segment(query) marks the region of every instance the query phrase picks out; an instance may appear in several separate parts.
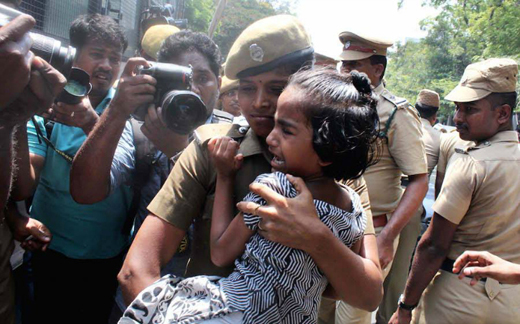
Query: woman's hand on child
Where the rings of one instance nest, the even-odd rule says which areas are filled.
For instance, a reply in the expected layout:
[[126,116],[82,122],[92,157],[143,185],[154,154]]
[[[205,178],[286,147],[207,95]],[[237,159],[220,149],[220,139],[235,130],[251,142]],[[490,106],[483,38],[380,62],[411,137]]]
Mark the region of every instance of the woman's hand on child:
[[292,248],[300,249],[306,251],[316,245],[312,238],[315,231],[320,230],[323,224],[318,217],[313,201],[313,197],[302,179],[287,175],[288,179],[295,187],[299,194],[294,198],[287,198],[280,195],[264,185],[256,183],[252,183],[249,188],[253,192],[259,195],[266,200],[267,205],[259,208],[259,205],[253,202],[241,202],[237,204],[238,209],[245,213],[255,214],[261,217],[260,226],[262,230],[258,232],[267,239]]
[[243,159],[243,154],[237,154],[240,144],[229,137],[216,137],[211,139],[208,143],[208,148],[210,155],[217,170],[217,174],[221,177],[233,177],[236,173],[241,167]]

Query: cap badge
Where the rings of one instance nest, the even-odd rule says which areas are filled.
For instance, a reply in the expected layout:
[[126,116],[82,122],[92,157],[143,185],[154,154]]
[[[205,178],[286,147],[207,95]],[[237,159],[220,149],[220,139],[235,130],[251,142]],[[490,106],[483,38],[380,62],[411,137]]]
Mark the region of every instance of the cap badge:
[[250,44],[249,50],[251,59],[257,62],[261,62],[263,61],[264,53],[263,49],[258,45],[256,43],[251,45]]
[[344,45],[343,50],[355,51],[359,52],[376,54],[377,51],[375,49],[361,46],[357,45],[352,45],[350,41],[346,41]]

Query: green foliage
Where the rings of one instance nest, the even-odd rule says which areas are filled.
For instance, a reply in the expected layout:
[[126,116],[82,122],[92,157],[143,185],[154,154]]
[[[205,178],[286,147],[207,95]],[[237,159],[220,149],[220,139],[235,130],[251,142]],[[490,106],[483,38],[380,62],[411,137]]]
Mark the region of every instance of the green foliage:
[[[291,14],[294,10],[299,0],[228,0],[219,24],[216,31],[213,39],[219,46],[225,58],[233,43],[242,31],[253,22],[262,18],[282,13]],[[188,26],[191,30],[207,33],[218,1],[214,0],[185,0],[185,17],[189,21]]]
[[[456,86],[462,75],[466,66],[474,62],[493,57],[509,57],[520,61],[520,1],[516,0],[426,0],[425,4],[439,9],[440,13],[434,19],[427,19],[421,22],[421,27],[428,32],[426,37],[417,42],[408,42],[404,45],[398,44],[396,51],[391,53],[386,81],[389,89],[397,95],[407,98],[411,103],[415,103],[416,96],[421,89],[427,88],[438,92],[442,98]],[[450,102],[441,100],[440,114],[446,116],[452,112],[454,105]],[[399,0],[399,6],[403,5],[404,0]]]
[[228,0],[227,4],[216,32],[214,39],[219,46],[225,58],[233,43],[241,32],[248,26],[255,21],[265,17],[271,16],[277,13],[269,1],[247,0]]
[[194,31],[202,32],[207,33],[214,11],[215,4],[213,0],[185,0],[185,16],[188,20],[188,28]]

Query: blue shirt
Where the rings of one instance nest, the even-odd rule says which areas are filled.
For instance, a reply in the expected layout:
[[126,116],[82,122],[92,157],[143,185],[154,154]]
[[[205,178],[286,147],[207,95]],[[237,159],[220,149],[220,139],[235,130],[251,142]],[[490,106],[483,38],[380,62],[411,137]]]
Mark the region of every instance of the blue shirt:
[[[32,217],[42,221],[54,235],[49,248],[75,259],[106,259],[119,255],[129,242],[128,235],[123,233],[123,227],[131,201],[132,192],[129,186],[121,185],[104,200],[98,203],[90,205],[80,205],[71,198],[69,184],[71,163],[44,143],[37,143],[30,131],[28,133],[31,153],[39,154],[44,147],[46,151],[46,159],[34,197],[31,213]],[[82,129],[55,123],[50,140],[56,148],[71,156],[75,155],[86,138],[85,134]],[[107,95],[95,109],[98,114],[102,113],[114,95],[114,91],[112,88]]]
[[[135,161],[136,149],[134,145],[134,137],[132,127],[129,120],[125,127],[116,149],[111,167],[111,192],[113,192],[122,185],[132,183],[135,167]],[[140,202],[138,208],[137,216],[135,220],[133,232],[136,233],[149,213],[147,209],[148,204],[151,202],[166,180],[173,166],[170,160],[161,152],[157,150],[155,154],[149,176],[141,191]],[[206,124],[215,123],[230,123],[233,116],[227,113],[219,112],[218,114],[212,113],[206,121]]]
[[[27,123],[28,143],[31,153],[44,157],[46,156],[46,152],[47,148],[42,139],[38,138],[37,132],[32,120],[29,120]],[[47,136],[46,130],[44,122],[44,118],[38,116],[34,116],[34,120],[35,120],[38,127],[41,131],[43,136]]]

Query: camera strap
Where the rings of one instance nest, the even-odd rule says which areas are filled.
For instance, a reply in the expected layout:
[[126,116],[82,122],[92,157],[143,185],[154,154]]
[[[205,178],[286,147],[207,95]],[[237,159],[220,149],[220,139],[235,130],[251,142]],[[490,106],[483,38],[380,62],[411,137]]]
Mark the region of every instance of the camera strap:
[[41,130],[34,117],[34,115],[31,119],[34,125],[36,132],[37,133],[39,142],[41,143],[41,139],[59,155],[61,156],[67,161],[71,164],[72,164],[73,160],[73,156],[71,156],[55,147],[55,145],[45,136],[43,134]]

